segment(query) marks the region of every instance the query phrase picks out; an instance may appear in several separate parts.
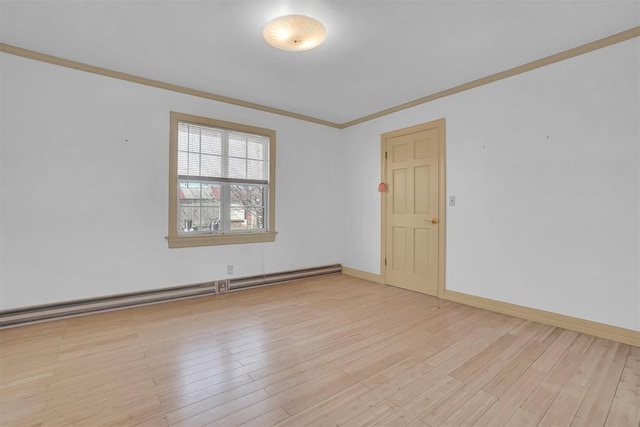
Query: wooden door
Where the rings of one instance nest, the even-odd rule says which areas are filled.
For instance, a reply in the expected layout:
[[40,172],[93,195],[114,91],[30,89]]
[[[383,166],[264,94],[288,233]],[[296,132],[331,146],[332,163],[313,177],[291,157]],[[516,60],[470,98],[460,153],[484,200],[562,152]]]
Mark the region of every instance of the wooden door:
[[386,240],[386,283],[426,294],[438,295],[438,285],[440,208],[439,199],[440,130],[436,124],[432,127],[396,136],[392,133],[385,138],[386,144],[385,164],[387,186],[386,199]]

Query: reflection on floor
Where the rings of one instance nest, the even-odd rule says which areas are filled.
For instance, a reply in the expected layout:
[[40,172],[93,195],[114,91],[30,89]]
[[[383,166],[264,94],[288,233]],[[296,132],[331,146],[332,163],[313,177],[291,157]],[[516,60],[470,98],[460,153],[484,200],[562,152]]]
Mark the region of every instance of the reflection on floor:
[[450,426],[467,425],[532,425],[637,426],[640,419],[640,349],[618,343],[336,274],[256,289],[50,322],[0,331],[0,424],[4,426],[23,425],[148,425],[293,426],[316,425]]

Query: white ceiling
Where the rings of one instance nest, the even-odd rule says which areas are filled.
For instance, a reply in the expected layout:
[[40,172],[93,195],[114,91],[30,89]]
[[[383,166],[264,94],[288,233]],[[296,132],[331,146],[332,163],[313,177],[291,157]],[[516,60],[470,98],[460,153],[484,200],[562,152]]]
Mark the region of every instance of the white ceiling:
[[[481,1],[323,0],[317,1],[269,0],[167,1],[0,1],[0,42],[102,67],[295,112],[338,123],[342,123],[638,26],[640,22],[640,1]],[[322,21],[328,32],[326,43],[306,53],[279,51],[267,45],[261,35],[264,24],[278,16],[291,13],[309,14]]]

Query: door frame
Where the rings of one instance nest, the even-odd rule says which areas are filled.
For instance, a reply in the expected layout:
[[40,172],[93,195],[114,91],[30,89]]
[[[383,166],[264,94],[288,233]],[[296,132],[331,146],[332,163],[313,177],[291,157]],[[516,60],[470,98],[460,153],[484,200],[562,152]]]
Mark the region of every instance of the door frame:
[[[437,297],[444,298],[446,287],[445,280],[446,252],[446,163],[445,118],[439,119],[381,134],[381,182],[387,183],[386,158],[386,148],[388,139],[393,138],[438,127],[438,147],[439,157],[438,161],[439,167],[438,200],[439,206],[438,213],[439,217],[438,254]],[[387,222],[386,213],[387,201],[386,193],[382,193],[381,202],[381,227],[380,231],[381,235],[380,267],[382,282],[387,285],[386,248],[386,228]]]

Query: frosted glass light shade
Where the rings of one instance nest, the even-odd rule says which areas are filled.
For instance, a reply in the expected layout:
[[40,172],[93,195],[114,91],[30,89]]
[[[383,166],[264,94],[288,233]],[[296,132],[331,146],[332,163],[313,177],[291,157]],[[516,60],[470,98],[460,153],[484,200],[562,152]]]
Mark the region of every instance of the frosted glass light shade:
[[263,32],[263,36],[266,42],[275,47],[282,50],[293,51],[305,51],[316,47],[322,43],[326,37],[326,29],[320,21],[305,15],[288,15],[274,19],[265,26]]

